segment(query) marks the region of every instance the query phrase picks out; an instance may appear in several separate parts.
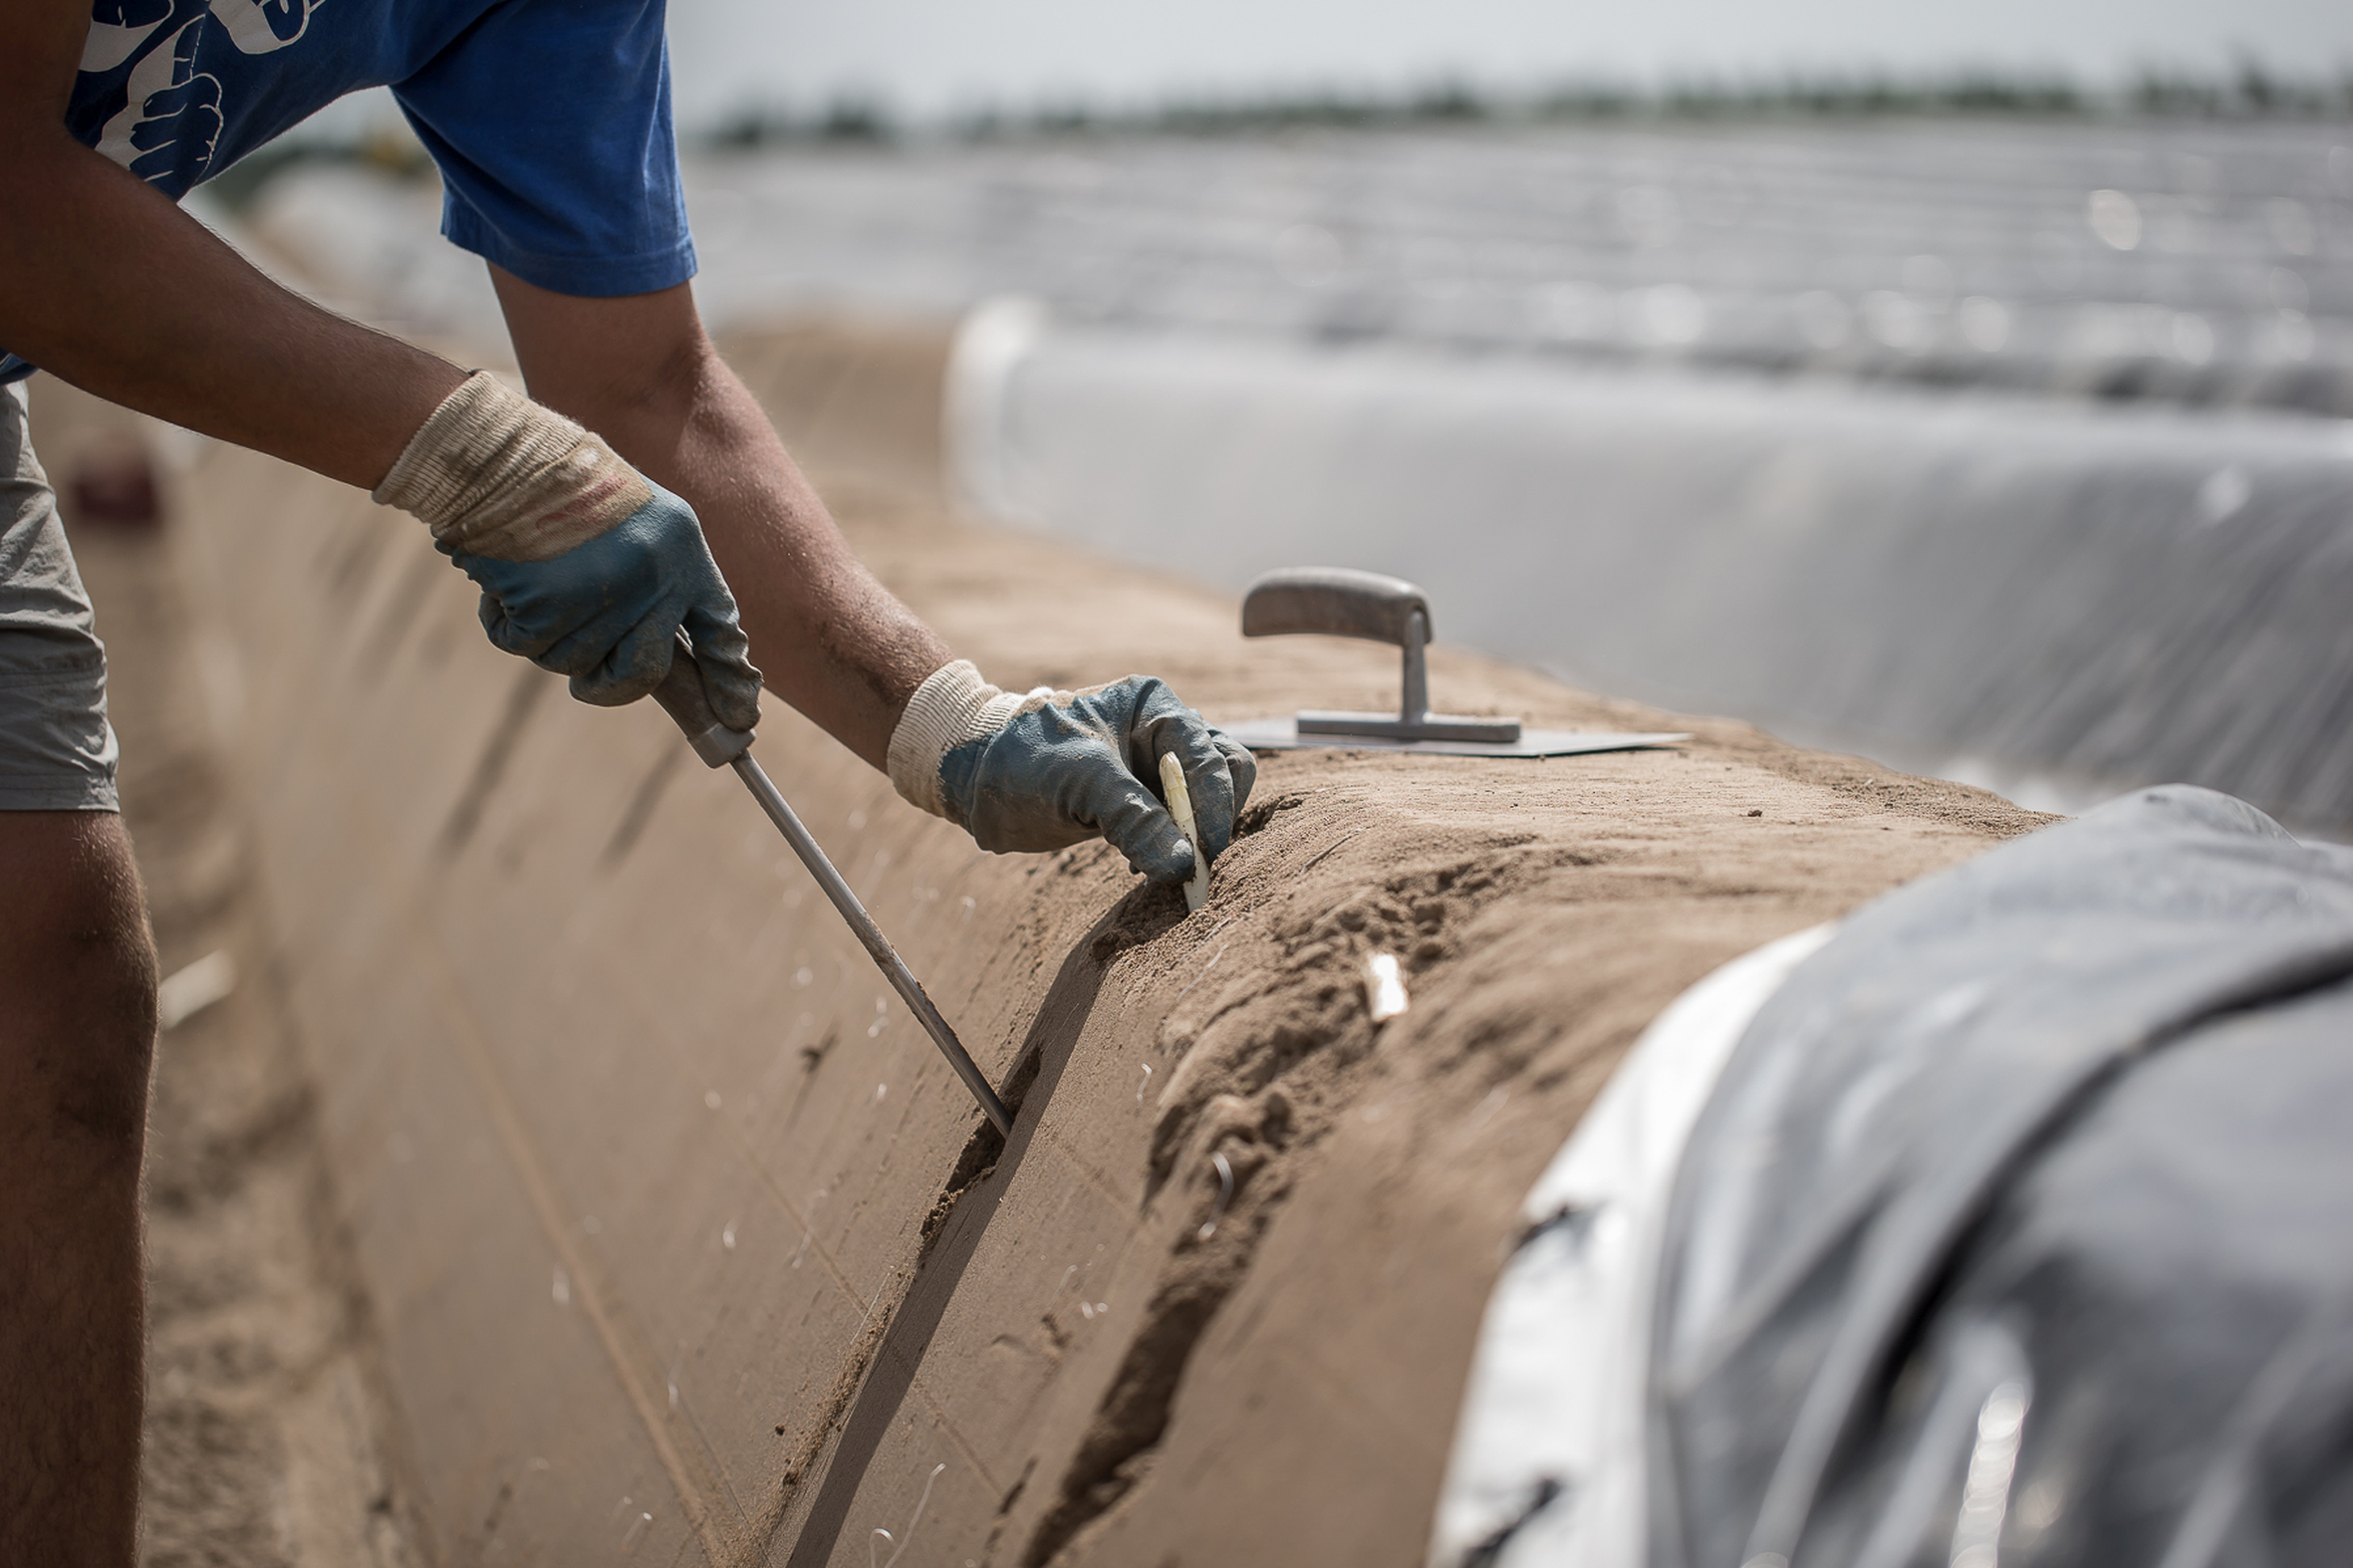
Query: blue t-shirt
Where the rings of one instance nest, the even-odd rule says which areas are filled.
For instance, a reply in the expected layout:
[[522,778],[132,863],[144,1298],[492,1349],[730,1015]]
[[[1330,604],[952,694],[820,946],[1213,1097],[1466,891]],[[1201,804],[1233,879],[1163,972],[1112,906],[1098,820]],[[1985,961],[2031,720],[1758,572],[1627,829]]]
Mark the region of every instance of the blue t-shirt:
[[[686,281],[696,270],[676,165],[661,0],[94,0],[92,23],[66,119],[74,135],[175,198],[334,100],[387,83],[444,176],[443,235],[530,283],[567,295],[612,296],[651,292]],[[0,358],[0,384],[30,373],[22,360]]]

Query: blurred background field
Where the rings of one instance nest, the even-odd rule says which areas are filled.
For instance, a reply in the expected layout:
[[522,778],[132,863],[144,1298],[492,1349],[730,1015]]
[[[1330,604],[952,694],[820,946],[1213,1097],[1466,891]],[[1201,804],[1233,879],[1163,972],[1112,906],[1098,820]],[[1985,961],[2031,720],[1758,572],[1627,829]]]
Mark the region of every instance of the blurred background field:
[[[2353,412],[2353,123],[2335,116],[2226,120],[1991,115],[1950,118],[1819,115],[1502,123],[1402,115],[1396,125],[1254,127],[1243,119],[1187,133],[1127,125],[907,139],[823,133],[700,148],[687,164],[704,311],[716,322],[825,308],[950,315],[998,293],[1033,295],[1075,320],[1346,343],[1400,341],[1461,350],[1961,384]],[[248,199],[261,230],[301,259],[363,287],[381,307],[427,330],[497,330],[480,265],[432,237],[436,198],[377,163],[300,163],[264,175]]]
[[[1431,8],[1385,0],[1207,1],[1179,12],[1068,0],[1002,0],[991,6],[683,0],[669,9],[674,96],[702,270],[697,297],[714,324],[831,308],[951,316],[1000,293],[1036,296],[1065,318],[1170,329],[2021,388],[2353,412],[2353,14],[2305,0],[2126,5],[2114,0],[1893,8],[1820,0],[1762,10],[1706,0],[1615,11],[1493,0]],[[388,91],[338,104],[214,185],[303,259],[427,329],[497,331],[478,263],[424,237],[431,195],[394,199],[390,176],[431,174]]]
[[[2246,69],[2204,88],[2148,83],[2105,98],[2026,82],[1539,100],[1322,98],[911,125],[840,104],[823,116],[718,119],[687,154],[702,309],[718,329],[819,318],[1027,322],[976,360],[968,353],[951,470],[968,505],[1230,590],[1261,569],[1316,558],[1398,572],[1439,593],[1440,633],[1603,690],[1760,721],[1798,738],[1992,787],[2036,808],[2073,811],[2128,785],[2178,777],[2234,791],[2307,830],[2341,835],[2353,820],[2353,646],[2340,629],[2353,563],[2343,543],[2353,469],[2353,123],[2325,80],[2287,87]],[[232,181],[236,215],[271,256],[372,317],[425,336],[495,342],[497,311],[479,264],[437,239],[437,185],[390,119]]]

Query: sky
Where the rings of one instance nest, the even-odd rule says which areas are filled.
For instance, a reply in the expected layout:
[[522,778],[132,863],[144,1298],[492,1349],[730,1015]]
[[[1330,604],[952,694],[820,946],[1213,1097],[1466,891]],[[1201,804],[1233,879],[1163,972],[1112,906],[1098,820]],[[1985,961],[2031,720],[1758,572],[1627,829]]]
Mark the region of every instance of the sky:
[[1446,79],[1506,89],[1584,78],[1646,84],[1706,77],[1780,81],[1799,73],[1882,72],[1915,78],[1984,65],[2018,73],[2059,71],[2096,88],[2152,64],[2215,77],[2250,53],[2276,73],[2307,78],[2353,70],[2353,4],[2343,0],[1979,0],[1941,5],[1905,0],[669,0],[678,119],[692,129],[753,105],[809,111],[845,94],[872,97],[907,119],[1078,103],[1104,107],[1332,88],[1390,92]]

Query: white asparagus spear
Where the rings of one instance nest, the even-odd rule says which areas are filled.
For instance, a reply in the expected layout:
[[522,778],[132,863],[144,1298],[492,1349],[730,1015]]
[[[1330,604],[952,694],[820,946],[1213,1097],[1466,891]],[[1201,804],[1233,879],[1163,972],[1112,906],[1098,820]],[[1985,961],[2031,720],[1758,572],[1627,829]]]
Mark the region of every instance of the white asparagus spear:
[[1174,753],[1163,754],[1160,763],[1161,780],[1167,805],[1179,830],[1193,847],[1195,858],[1195,871],[1184,888],[1188,911],[1198,910],[1208,895],[1209,863],[1199,836],[1180,762]]
[[1404,1013],[1410,1005],[1398,958],[1389,952],[1374,952],[1365,959],[1364,978],[1371,1021],[1377,1024]]

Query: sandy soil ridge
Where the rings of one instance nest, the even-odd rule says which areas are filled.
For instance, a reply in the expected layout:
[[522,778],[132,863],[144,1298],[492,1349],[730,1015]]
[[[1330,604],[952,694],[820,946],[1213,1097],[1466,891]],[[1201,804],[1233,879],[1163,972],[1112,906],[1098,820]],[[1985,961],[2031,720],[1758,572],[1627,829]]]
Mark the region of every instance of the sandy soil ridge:
[[[434,1541],[447,1560],[1012,1564],[1412,1563],[1419,1559],[1477,1320],[1522,1191],[1644,1023],[1708,967],[2040,821],[1989,796],[1591,697],[1443,647],[1432,651],[1434,693],[1455,711],[1510,710],[1552,727],[1697,728],[1687,749],[1537,763],[1314,753],[1266,758],[1245,826],[1200,912],[1138,884],[1101,845],[1034,860],[983,856],[781,707],[762,728],[766,762],[1022,1116],[1001,1149],[731,779],[695,768],[657,712],[589,710],[482,646],[469,592],[403,517],[247,453],[215,451],[194,476],[195,582],[231,700],[235,790],[254,835],[270,933],[315,1078],[323,1142]],[[1214,717],[1394,700],[1395,656],[1366,645],[1240,641],[1229,601],[949,517],[937,498],[937,334],[812,327],[745,338],[733,354],[879,573],[999,683],[1077,682],[1154,669]],[[1376,1027],[1358,977],[1371,950],[1401,957],[1414,1007]]]

